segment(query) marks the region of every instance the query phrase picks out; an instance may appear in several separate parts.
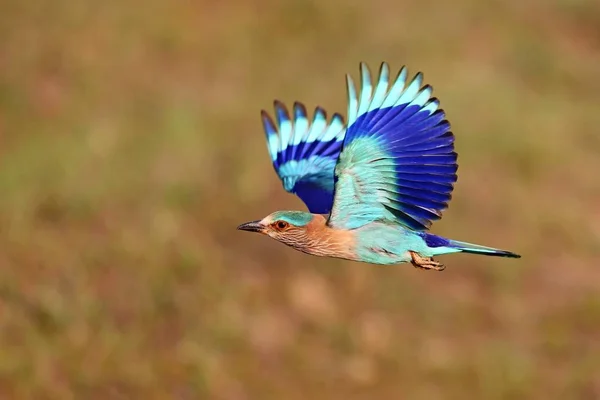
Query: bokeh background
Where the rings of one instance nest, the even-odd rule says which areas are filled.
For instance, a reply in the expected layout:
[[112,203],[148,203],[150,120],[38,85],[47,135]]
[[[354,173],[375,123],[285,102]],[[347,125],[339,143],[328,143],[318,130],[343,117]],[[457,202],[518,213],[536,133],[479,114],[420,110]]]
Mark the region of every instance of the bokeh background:
[[[286,0],[178,1],[12,1],[3,1],[0,20],[0,397],[48,399],[153,399],[591,399],[600,397],[600,2],[595,0],[315,1]],[[406,64],[412,74],[422,71],[448,115],[457,138],[459,179],[451,205],[433,232],[519,252],[522,260],[455,255],[440,258],[449,267],[442,273],[418,271],[409,265],[380,267],[303,255],[264,237],[234,230],[238,224],[280,209],[305,209],[300,200],[283,191],[269,161],[259,116],[260,108],[271,109],[274,98],[346,113],[344,73],[358,77],[358,62],[367,61],[374,73],[385,59],[395,71]]]

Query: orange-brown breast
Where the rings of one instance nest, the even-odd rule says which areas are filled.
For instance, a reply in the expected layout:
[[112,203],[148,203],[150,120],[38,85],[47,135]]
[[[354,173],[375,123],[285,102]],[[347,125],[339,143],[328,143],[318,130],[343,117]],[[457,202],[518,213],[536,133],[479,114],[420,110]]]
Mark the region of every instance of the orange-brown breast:
[[314,214],[311,222],[306,227],[306,232],[309,242],[308,251],[313,254],[323,256],[342,258],[352,260],[356,260],[355,245],[356,241],[353,232],[349,231],[329,228],[326,224],[326,218],[318,214]]

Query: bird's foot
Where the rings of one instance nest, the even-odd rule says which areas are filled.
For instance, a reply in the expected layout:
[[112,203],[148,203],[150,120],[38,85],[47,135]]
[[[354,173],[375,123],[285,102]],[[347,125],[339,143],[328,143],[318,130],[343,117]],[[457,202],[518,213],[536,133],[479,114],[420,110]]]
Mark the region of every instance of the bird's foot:
[[412,265],[416,268],[427,270],[431,270],[442,271],[447,267],[439,262],[434,261],[432,257],[422,257],[417,252],[409,251],[411,257],[411,261]]

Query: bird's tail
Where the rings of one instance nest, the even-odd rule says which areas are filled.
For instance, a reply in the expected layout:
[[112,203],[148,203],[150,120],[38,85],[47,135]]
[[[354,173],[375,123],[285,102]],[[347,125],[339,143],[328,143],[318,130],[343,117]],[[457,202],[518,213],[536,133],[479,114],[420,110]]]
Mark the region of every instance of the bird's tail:
[[467,253],[478,254],[482,255],[503,257],[520,258],[521,256],[515,253],[508,251],[489,247],[453,240],[448,240],[448,247],[455,248],[463,252]]

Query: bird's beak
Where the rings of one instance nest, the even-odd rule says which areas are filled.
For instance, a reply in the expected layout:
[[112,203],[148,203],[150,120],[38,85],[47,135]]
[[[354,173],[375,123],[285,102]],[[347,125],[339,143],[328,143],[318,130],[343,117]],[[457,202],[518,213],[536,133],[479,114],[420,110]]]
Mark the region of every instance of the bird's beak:
[[253,232],[261,232],[264,230],[264,226],[259,222],[261,221],[253,221],[245,223],[244,223],[238,226],[237,229],[239,230],[243,230]]

